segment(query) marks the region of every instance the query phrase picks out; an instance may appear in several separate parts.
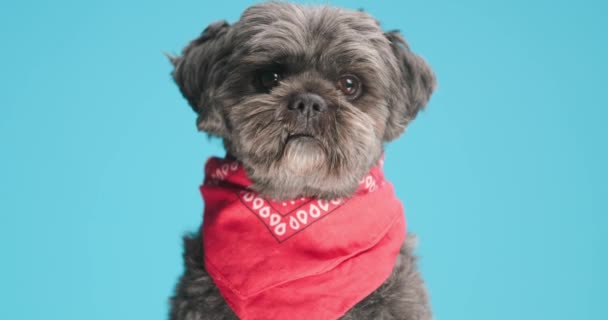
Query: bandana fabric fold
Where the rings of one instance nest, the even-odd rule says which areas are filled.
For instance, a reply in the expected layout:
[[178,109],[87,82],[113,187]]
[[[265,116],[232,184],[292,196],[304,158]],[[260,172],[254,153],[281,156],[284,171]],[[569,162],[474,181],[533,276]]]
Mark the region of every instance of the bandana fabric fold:
[[299,319],[337,319],[381,285],[391,273],[400,248],[405,238],[405,221],[402,204],[395,196],[392,185],[384,179],[381,169],[382,161],[361,180],[358,190],[350,197],[327,200],[308,198],[279,201],[264,198],[249,189],[251,183],[243,167],[236,161],[210,157],[205,168],[205,182],[200,188],[205,204],[202,230],[206,269],[229,305],[239,318],[247,320]]

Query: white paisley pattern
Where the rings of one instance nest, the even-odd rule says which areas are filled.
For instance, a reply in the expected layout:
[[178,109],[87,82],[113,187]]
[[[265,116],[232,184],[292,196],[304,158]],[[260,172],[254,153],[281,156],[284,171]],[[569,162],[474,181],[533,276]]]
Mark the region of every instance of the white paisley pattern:
[[[237,194],[242,203],[251,211],[255,214],[277,240],[281,242],[289,238],[319,220],[347,202],[349,198],[337,198],[329,200],[316,199],[312,198],[302,198],[283,201],[279,201],[272,199],[266,199],[251,191],[245,191],[241,190]],[[211,170],[207,174],[213,184],[217,184],[234,174],[241,168],[239,162],[234,162],[225,163],[218,167]],[[359,185],[358,193],[370,193],[375,191],[384,184],[383,180],[379,183],[373,174],[369,173],[360,180]],[[381,167],[383,163],[382,159],[379,163]]]

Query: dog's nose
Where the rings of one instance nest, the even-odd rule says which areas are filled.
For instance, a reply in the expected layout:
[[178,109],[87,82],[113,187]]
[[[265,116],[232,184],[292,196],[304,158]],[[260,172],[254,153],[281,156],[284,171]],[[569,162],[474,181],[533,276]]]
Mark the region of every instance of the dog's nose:
[[323,112],[327,109],[327,105],[324,99],[320,96],[316,94],[312,93],[303,93],[297,95],[293,97],[288,107],[292,111],[297,112],[304,116],[308,118],[314,117]]

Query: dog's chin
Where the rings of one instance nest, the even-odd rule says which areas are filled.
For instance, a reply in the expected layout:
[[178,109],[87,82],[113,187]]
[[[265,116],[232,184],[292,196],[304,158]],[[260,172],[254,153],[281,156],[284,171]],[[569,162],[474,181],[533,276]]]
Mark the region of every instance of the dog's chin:
[[308,135],[294,135],[289,137],[285,143],[283,154],[279,165],[286,170],[288,174],[301,177],[320,174],[325,172],[327,157],[326,151],[321,142],[317,139]]

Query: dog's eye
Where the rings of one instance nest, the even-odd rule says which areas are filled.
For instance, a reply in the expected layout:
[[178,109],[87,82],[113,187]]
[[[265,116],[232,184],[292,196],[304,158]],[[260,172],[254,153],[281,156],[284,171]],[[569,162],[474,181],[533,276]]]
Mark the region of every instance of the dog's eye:
[[282,76],[280,72],[276,70],[265,70],[258,73],[258,81],[259,85],[263,90],[268,92],[269,91],[273,88],[278,85],[282,78]]
[[354,99],[358,97],[360,93],[361,89],[361,84],[359,80],[356,76],[352,75],[344,75],[339,79],[338,84],[339,89],[350,99]]

